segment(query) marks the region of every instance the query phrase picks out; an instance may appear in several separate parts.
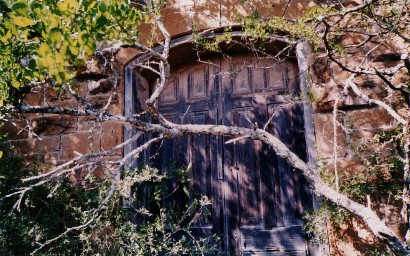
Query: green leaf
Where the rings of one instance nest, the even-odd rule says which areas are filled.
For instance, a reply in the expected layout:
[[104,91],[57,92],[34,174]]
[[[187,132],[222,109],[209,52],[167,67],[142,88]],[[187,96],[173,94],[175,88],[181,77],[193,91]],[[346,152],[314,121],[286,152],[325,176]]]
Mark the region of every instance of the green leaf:
[[95,49],[91,43],[91,45],[89,44],[87,45],[86,46],[85,44],[84,49],[87,55],[92,55],[94,53]]
[[87,12],[91,10],[96,4],[98,2],[92,1],[94,2],[91,2],[89,6],[87,8]]
[[144,15],[144,19],[145,23],[149,23],[151,18],[149,15]]
[[19,81],[15,80],[14,79],[11,83],[13,87],[18,88],[19,88],[21,84],[20,83]]
[[24,27],[30,26],[35,24],[35,23],[32,19],[25,17],[18,16],[14,16],[10,15],[13,21],[17,26]]
[[60,43],[62,40],[62,34],[63,36],[61,29],[57,28],[53,28],[50,30],[50,34],[49,37],[51,42],[55,44]]
[[89,36],[90,35],[86,34],[86,32],[82,31],[84,32],[81,32],[77,38],[79,45],[81,46],[85,45],[87,40],[88,40]]
[[105,13],[108,9],[105,3],[100,3],[100,5],[98,7],[99,11],[103,13]]
[[64,62],[65,54],[66,53],[59,52],[55,52],[55,56],[58,63],[62,63]]
[[33,11],[38,8],[42,9],[40,8],[44,7],[38,2],[34,1],[35,2],[32,2],[30,6]]
[[66,77],[66,73],[64,72],[58,72],[58,74],[56,76],[56,82],[61,84],[62,83],[64,82]]
[[73,9],[77,8],[79,4],[78,3],[76,0],[61,0],[63,1],[59,1],[57,5],[59,9],[59,10],[63,12],[68,11],[72,12],[73,10]]
[[79,54],[79,49],[75,46],[69,46],[69,49],[72,54],[76,56]]
[[0,36],[0,41],[4,42],[2,43],[7,43],[7,42],[12,36],[12,34],[10,30],[8,30],[4,36]]
[[106,27],[105,25],[109,24],[109,20],[103,15],[99,17],[96,22],[97,26],[104,28]]
[[27,17],[28,15],[28,5],[24,2],[17,2],[13,4],[11,8],[14,12],[21,16]]
[[36,63],[35,59],[31,58],[29,61],[29,68],[33,70],[36,68]]
[[39,48],[37,53],[38,53],[39,56],[46,56],[51,50],[50,46],[47,44],[43,43]]

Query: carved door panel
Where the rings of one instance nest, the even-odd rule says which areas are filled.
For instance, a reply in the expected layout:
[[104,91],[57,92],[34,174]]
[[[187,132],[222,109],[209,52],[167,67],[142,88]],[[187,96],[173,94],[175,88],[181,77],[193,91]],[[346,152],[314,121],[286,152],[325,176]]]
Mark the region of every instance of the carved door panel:
[[[244,139],[231,144],[224,144],[224,152],[228,157],[224,157],[224,168],[225,224],[226,249],[233,255],[307,255],[307,245],[302,226],[302,215],[305,206],[310,208],[312,206],[307,185],[285,161],[279,158],[265,145],[258,141],[253,141]],[[295,86],[294,69],[291,63],[265,63],[246,56],[238,57],[233,60],[222,60],[221,65],[222,69],[223,113],[223,124],[233,126],[240,126],[250,128],[261,128],[265,126],[268,131],[278,137],[291,149],[296,149],[301,157],[305,158],[306,154],[301,107],[293,104],[286,104],[289,100],[282,96],[282,92],[292,93]],[[302,206],[301,192],[305,193],[306,200]]]
[[[203,208],[201,216],[192,223],[191,229],[196,236],[201,237],[211,237],[214,233],[221,234],[220,216],[222,209],[219,188],[220,179],[218,179],[218,155],[220,155],[218,148],[219,138],[203,135],[192,135],[170,140],[166,140],[163,144],[157,158],[152,161],[160,162],[160,169],[190,167],[189,177],[190,181],[191,194],[187,197],[182,190],[176,190],[168,200],[174,200],[173,208],[176,209],[189,203],[196,197],[206,196],[213,202],[208,208]],[[199,64],[183,66],[174,70],[164,93],[159,102],[159,110],[166,117],[176,123],[193,124],[217,124],[217,109],[215,105],[216,92],[214,86],[215,73],[214,65]],[[169,185],[172,191],[179,185],[175,183]]]

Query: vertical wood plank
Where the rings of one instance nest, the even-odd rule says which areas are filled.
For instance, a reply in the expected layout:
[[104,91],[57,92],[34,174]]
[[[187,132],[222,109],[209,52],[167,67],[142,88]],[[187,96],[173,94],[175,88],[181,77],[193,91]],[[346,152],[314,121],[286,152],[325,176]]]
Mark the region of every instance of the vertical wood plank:
[[[134,104],[134,100],[133,95],[134,97],[133,76],[133,69],[129,67],[125,67],[124,91],[125,95],[124,96],[124,116],[129,116],[133,114],[133,111],[135,107]],[[134,132],[132,127],[125,125],[123,131],[123,135],[124,141],[127,140],[132,137],[133,133]],[[123,199],[122,202],[123,207],[128,208],[132,207],[131,206],[131,201],[127,199]],[[123,155],[124,154],[125,155],[132,151],[133,146],[132,145],[128,145],[124,147]],[[126,193],[127,195],[131,195],[132,191],[132,187],[128,187]],[[129,163],[125,166],[129,167]]]
[[[286,161],[280,158],[277,158],[278,175],[280,185],[281,195],[281,204],[280,209],[282,210],[282,214],[284,222],[284,225],[294,225],[298,222],[296,209],[297,210],[295,199],[295,187],[293,170],[286,162]],[[273,110],[275,114],[272,120],[273,124],[273,134],[277,137],[290,148],[292,148],[292,124],[289,109],[281,107]]]
[[[260,222],[259,195],[259,179],[258,175],[259,171],[256,164],[258,157],[255,155],[256,143],[248,140],[243,140],[235,143],[235,157],[236,161],[235,164],[238,171],[239,179],[238,178],[239,186],[239,194],[241,225],[255,225]],[[234,122],[235,126],[251,128],[253,127],[254,119],[253,108],[236,108],[234,111]]]
[[[235,153],[233,144],[225,144],[226,138],[223,138],[223,158],[222,156],[224,175],[223,191],[224,201],[224,223],[225,228],[224,237],[225,253],[229,255],[239,255],[239,217],[237,171],[235,164]],[[221,58],[221,98],[220,102],[221,106],[221,116],[223,125],[234,126],[233,117],[232,92],[233,84],[233,79],[231,63],[227,60]]]

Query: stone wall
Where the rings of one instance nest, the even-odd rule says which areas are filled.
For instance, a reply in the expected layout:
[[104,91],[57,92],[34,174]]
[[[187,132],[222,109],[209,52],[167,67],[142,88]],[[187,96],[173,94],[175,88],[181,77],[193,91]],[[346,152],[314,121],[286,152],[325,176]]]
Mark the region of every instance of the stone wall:
[[[326,54],[323,52],[311,52],[310,59],[312,67],[310,74],[315,133],[319,168],[332,178],[334,177],[336,150],[336,168],[339,175],[342,179],[338,183],[343,184],[347,180],[360,175],[372,182],[378,183],[372,163],[376,158],[383,159],[390,163],[395,151],[395,146],[392,142],[377,143],[377,136],[384,132],[390,132],[398,127],[398,122],[384,109],[375,105],[370,105],[350,91],[343,101],[339,101],[337,108],[337,115],[336,136],[334,136],[334,105],[336,100],[341,98],[344,86],[351,73],[344,71],[336,64],[320,57]],[[364,255],[370,250],[378,246],[382,247],[361,221],[354,218],[350,223],[342,225],[340,230],[328,225],[330,246],[332,255]],[[339,61],[352,69],[364,62],[377,68],[390,68],[400,63],[398,59],[393,60],[387,56],[404,54],[407,50],[403,48],[405,44],[399,44],[399,39],[395,38],[390,41],[381,42],[371,40],[360,47],[352,49],[340,57]],[[396,234],[400,234],[403,238],[406,228],[400,215],[401,205],[390,198],[382,198],[369,194],[366,201],[361,202],[374,210]],[[356,77],[353,81],[368,98],[384,101],[396,110],[400,112],[402,96],[386,88],[383,81],[373,76],[361,75]],[[388,166],[376,166],[385,180],[401,180],[402,176],[392,177]],[[365,40],[365,36],[353,36],[340,39],[343,45],[354,45]],[[397,73],[392,77],[393,81],[402,77],[403,73]],[[334,149],[335,141],[337,145]]]
[[[123,138],[122,125],[111,122],[98,123],[93,117],[81,117],[53,114],[24,114],[11,119],[0,128],[0,133],[7,134],[7,141],[1,145],[3,149],[12,149],[13,154],[20,156],[27,160],[35,160],[47,164],[56,165],[71,159],[76,156],[77,152],[81,154],[106,150],[122,142]],[[111,74],[103,71],[95,63],[86,70],[79,73],[79,78],[73,88],[76,93],[98,108],[105,107],[110,100],[106,110],[117,115],[123,115],[123,81],[114,81]],[[81,104],[73,96],[66,92],[53,90],[49,88],[34,89],[25,96],[27,104],[38,106],[55,106],[67,108],[82,108]],[[118,151],[113,153],[112,158],[118,158],[122,156],[122,152]]]

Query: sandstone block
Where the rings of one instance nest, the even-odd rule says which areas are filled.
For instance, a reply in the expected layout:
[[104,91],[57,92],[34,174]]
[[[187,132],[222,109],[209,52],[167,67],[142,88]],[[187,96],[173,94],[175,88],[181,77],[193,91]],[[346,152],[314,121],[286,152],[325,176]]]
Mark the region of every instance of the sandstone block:
[[17,140],[9,141],[14,148],[16,153],[21,154],[26,154],[41,153],[58,151],[60,148],[60,136],[44,136],[40,139],[33,139],[35,138],[21,140]]
[[[360,160],[361,159],[356,159],[355,157],[349,156],[340,156],[337,160],[337,168],[339,173],[339,177],[345,176],[349,176],[364,172],[367,168]],[[324,165],[325,169],[325,171],[330,173],[329,174],[334,177],[334,164],[333,159],[326,159],[322,164]],[[339,181],[342,182],[344,181]]]
[[[356,33],[344,33],[344,35],[342,39],[341,37],[340,44],[344,46],[349,46],[358,45],[365,41],[368,38],[364,35],[363,35]],[[357,50],[361,51],[362,50],[361,48],[353,47],[348,50]]]
[[60,91],[57,91],[51,88],[45,88],[44,91],[44,102],[45,106],[57,107],[70,108],[77,108],[78,104],[77,100],[72,96],[67,93],[64,93]]
[[[333,129],[332,114],[314,114],[314,124],[316,136],[316,144],[318,152],[319,157],[324,158],[333,158],[333,141],[334,143]],[[346,136],[342,129],[339,126],[337,129],[337,135],[336,137],[338,146],[337,151],[339,157],[345,156],[347,153],[347,143]]]
[[28,104],[34,106],[38,106],[42,105],[43,98],[43,94],[41,90],[42,89],[32,89],[25,97],[24,101]]
[[[219,7],[216,1],[207,1],[201,0],[203,1],[195,1],[191,11],[192,11],[193,21],[195,25],[197,30],[200,31],[210,27],[218,27],[220,18],[219,13],[220,8]],[[187,9],[186,6],[185,9]]]
[[107,121],[102,124],[102,129],[101,144],[102,150],[106,150],[109,149],[122,142],[123,138],[123,128],[121,124],[114,122]]
[[57,165],[59,161],[59,152],[46,152],[44,155],[44,163],[53,165]]
[[331,72],[332,76],[332,78],[335,82],[336,83],[342,83],[348,79],[349,78],[351,74],[350,73],[343,70],[340,66],[333,62],[331,62],[330,65]]
[[123,115],[124,111],[123,108],[124,110],[123,104],[117,103],[119,104],[111,104],[108,108],[108,112],[109,112],[115,115]]
[[323,59],[318,59],[317,62],[316,60],[312,66],[312,72],[313,70],[312,78],[316,84],[317,83],[320,84],[327,83],[330,81],[331,75],[330,64],[327,60],[322,58]]
[[[191,18],[192,14],[190,16],[192,6],[187,5],[185,10],[181,9],[174,5],[163,9],[162,11],[162,15],[169,17],[168,18],[164,20],[164,25],[171,35],[177,36],[178,35],[184,34],[192,29],[192,16]],[[193,0],[192,3],[193,5]]]
[[366,109],[362,110],[352,111],[347,114],[347,121],[351,127],[354,131],[358,132],[358,136],[365,139],[369,139],[373,138],[374,134],[381,131],[386,130],[392,130],[395,126],[395,122],[390,114],[385,110],[381,108],[374,108],[370,109]]
[[63,101],[73,97],[67,93],[54,89],[50,87],[48,87],[43,89],[44,91],[44,99],[47,101],[54,101],[59,100]]
[[94,81],[89,81],[87,84],[87,85],[89,92],[91,95],[95,95],[101,93],[106,93],[112,90],[112,89],[115,85],[115,80],[113,79],[100,79],[102,80]]
[[140,51],[136,49],[130,48],[122,48],[117,52],[116,57],[115,55],[117,62],[118,60],[121,64],[125,64],[131,60],[137,55],[141,52]]
[[[315,112],[329,112],[333,110],[335,100],[340,97],[343,91],[345,85],[342,83],[336,83],[333,79],[329,83],[319,84],[313,84],[311,91],[314,97],[317,98],[313,103],[313,108]],[[381,89],[378,85],[379,80],[371,80],[366,76],[358,76],[354,81],[357,86],[358,86],[362,93],[372,99],[380,100],[384,100],[386,96],[386,91]],[[361,106],[359,107],[367,106],[371,107],[366,101],[359,97],[350,89],[344,101],[339,101],[338,108],[340,109],[347,108],[351,108],[355,106]]]
[[37,171],[44,170],[42,165],[44,160],[44,153],[29,153],[31,154],[20,155],[23,163],[24,164],[32,168],[38,168]]
[[39,135],[56,135],[68,133],[78,130],[77,129],[78,118],[74,116],[60,115],[50,114],[43,116],[34,118],[31,120],[31,124],[35,133]]
[[79,121],[78,126],[78,131],[88,131],[94,127],[94,123],[93,121],[89,121],[88,119],[88,121],[84,120],[83,122]]
[[74,92],[83,98],[87,97],[88,91],[87,81],[78,81],[73,87]]
[[100,149],[100,134],[97,132],[90,136],[89,132],[75,132],[77,133],[66,134],[61,136],[61,146],[60,159],[64,160],[68,160],[76,156],[75,152],[86,154],[91,153],[91,148],[94,152],[98,152]]
[[72,98],[68,99],[56,100],[46,100],[45,103],[46,106],[55,107],[68,108],[72,108],[76,109],[78,106],[78,102],[76,99]]
[[[104,107],[107,103],[109,99],[110,95],[109,93],[105,94],[99,94],[91,96],[86,97],[86,100],[92,104],[95,107],[100,109]],[[114,104],[118,104],[118,99],[114,94],[111,102],[112,106]]]
[[[262,1],[245,2],[240,0],[231,1],[227,0],[223,0],[221,3],[221,25],[229,25],[238,21],[231,18],[234,13],[238,18],[245,17],[250,15],[256,11],[261,14],[262,17],[269,17],[276,16],[280,17],[293,18],[300,17],[311,4],[311,1],[307,0],[283,1],[272,0]],[[217,7],[217,4],[214,5]]]

